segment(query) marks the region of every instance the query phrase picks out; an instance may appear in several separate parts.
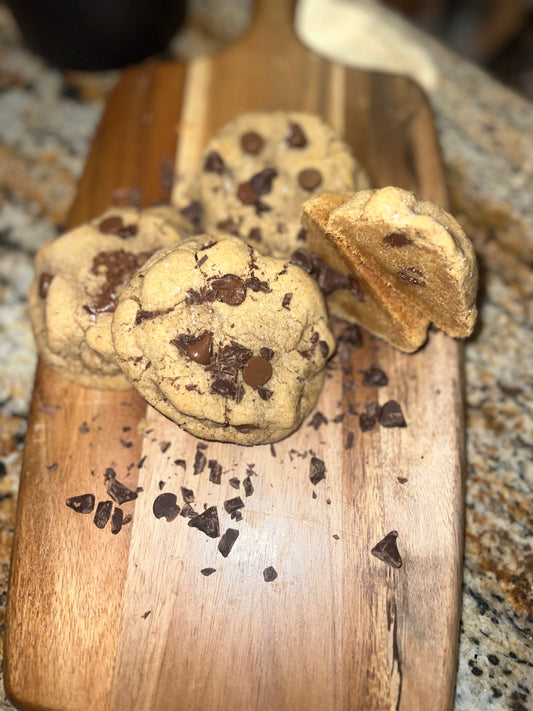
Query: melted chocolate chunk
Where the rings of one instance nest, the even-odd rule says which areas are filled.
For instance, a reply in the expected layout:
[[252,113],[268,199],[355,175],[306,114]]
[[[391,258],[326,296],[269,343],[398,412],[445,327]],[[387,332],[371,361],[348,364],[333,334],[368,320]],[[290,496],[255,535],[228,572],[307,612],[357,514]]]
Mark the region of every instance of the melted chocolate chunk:
[[113,476],[108,478],[107,489],[107,493],[114,501],[120,505],[129,501],[132,501],[138,498],[138,493],[128,488]]
[[211,151],[206,157],[203,168],[204,172],[212,172],[218,174],[224,173],[227,169],[223,159],[217,151]]
[[404,418],[400,404],[394,400],[390,400],[382,406],[379,416],[379,423],[384,427],[392,428],[393,427],[398,427],[402,428],[408,426]]
[[396,232],[385,236],[382,241],[385,244],[392,247],[397,248],[409,245],[413,243],[413,240],[403,233]]
[[298,182],[301,188],[307,191],[307,192],[311,192],[317,188],[322,182],[322,174],[316,169],[312,168],[308,168],[301,171],[298,175]]
[[362,385],[366,387],[380,387],[388,385],[388,380],[387,376],[384,371],[380,369],[375,366],[371,366],[371,367],[364,371],[363,370],[363,374]]
[[239,530],[231,528],[228,528],[222,536],[219,542],[218,547],[219,552],[221,553],[223,557],[227,557],[231,551],[232,548],[239,535]]
[[196,528],[206,534],[208,537],[215,538],[219,537],[220,533],[218,513],[215,505],[208,508],[201,514],[190,519],[188,523],[190,527]]
[[316,280],[321,291],[327,296],[337,289],[344,289],[349,291],[360,302],[364,301],[364,296],[358,281],[354,277],[342,274],[328,265],[318,256],[306,250],[300,249],[293,253],[291,257],[290,262],[301,268]]
[[257,388],[257,391],[261,399],[265,401],[268,401],[273,395],[274,394],[272,390],[265,388],[261,386]]
[[237,275],[227,274],[212,281],[212,287],[215,292],[216,300],[232,306],[237,306],[243,303],[246,297],[246,286],[243,280]]
[[46,299],[49,289],[54,277],[52,274],[46,273],[41,273],[39,281],[39,295],[42,300]]
[[246,280],[245,285],[246,287],[251,289],[254,292],[270,293],[271,289],[267,281],[261,280],[255,276],[253,276]]
[[397,273],[397,277],[401,280],[410,285],[418,287],[419,286],[423,287],[426,286],[425,280],[426,278],[422,272],[414,267],[408,267],[403,270],[401,270]]
[[113,507],[113,502],[109,500],[107,501],[100,501],[97,506],[93,521],[98,528],[103,529],[106,525],[111,515]]
[[115,535],[119,533],[122,528],[124,519],[123,511],[120,507],[115,507],[111,519],[111,533]]
[[188,344],[186,350],[187,356],[192,360],[202,365],[208,365],[210,362],[212,353],[213,335],[210,331],[205,331],[203,335]]
[[259,154],[262,150],[264,146],[264,140],[259,134],[254,131],[249,131],[241,136],[240,143],[241,147],[244,152],[248,154],[255,155]]
[[307,138],[300,124],[294,122],[289,123],[289,129],[288,133],[286,137],[286,141],[289,146],[293,148],[303,148],[307,146]]
[[266,567],[263,572],[263,577],[266,583],[267,582],[271,582],[275,580],[278,576],[278,574],[274,567],[270,566]]
[[178,515],[180,511],[180,507],[177,504],[177,498],[175,494],[169,492],[167,493],[163,493],[156,497],[153,504],[153,510],[154,516],[158,519],[165,518],[167,522],[173,521]]
[[402,567],[402,559],[398,549],[396,540],[399,536],[396,530],[391,531],[371,549],[371,554],[378,558],[378,559],[391,566],[398,569]]
[[325,462],[317,457],[312,455],[310,462],[309,471],[309,477],[313,485],[318,484],[321,480],[325,479]]
[[114,312],[118,301],[117,288],[126,285],[140,268],[153,253],[153,251],[134,254],[124,250],[117,250],[109,252],[100,252],[92,260],[91,273],[97,276],[104,275],[106,280],[100,289],[99,293],[94,296],[91,304],[84,307],[91,313]]
[[86,493],[88,494],[79,495],[67,498],[65,502],[67,506],[75,511],[75,512],[85,514],[91,513],[94,509],[95,501],[95,496],[90,493]]
[[254,356],[249,359],[243,369],[243,378],[246,384],[255,389],[256,389],[266,384],[272,376],[273,370],[268,360],[260,356]]

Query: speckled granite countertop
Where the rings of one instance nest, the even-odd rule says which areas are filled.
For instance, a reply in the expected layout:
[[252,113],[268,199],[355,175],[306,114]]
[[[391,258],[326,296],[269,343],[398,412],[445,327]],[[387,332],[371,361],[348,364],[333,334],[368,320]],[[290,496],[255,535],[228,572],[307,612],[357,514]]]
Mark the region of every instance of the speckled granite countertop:
[[[321,16],[320,0],[308,0],[299,17],[303,36],[313,36],[313,24],[322,27],[315,47],[331,54],[342,52],[342,60],[356,65],[398,70],[415,78],[426,89],[435,114],[454,212],[475,243],[482,275],[480,328],[466,346],[466,408],[467,430],[466,534],[463,604],[455,710],[477,709],[533,710],[533,342],[531,317],[533,245],[533,106],[370,0],[335,0]],[[32,274],[32,258],[39,245],[61,232],[107,93],[117,79],[117,72],[93,74],[57,71],[25,49],[6,9],[0,4],[0,627],[4,620],[10,552],[15,521],[17,489],[36,355],[27,313],[26,295]],[[194,0],[189,28],[174,40],[169,53],[186,57],[216,48],[218,42],[228,40],[246,24],[248,3],[243,0],[222,3]],[[336,21],[333,5],[344,5],[354,14],[354,26]],[[0,708],[12,708],[0,689]],[[377,21],[387,34],[371,32]],[[328,31],[336,40],[327,46]]]

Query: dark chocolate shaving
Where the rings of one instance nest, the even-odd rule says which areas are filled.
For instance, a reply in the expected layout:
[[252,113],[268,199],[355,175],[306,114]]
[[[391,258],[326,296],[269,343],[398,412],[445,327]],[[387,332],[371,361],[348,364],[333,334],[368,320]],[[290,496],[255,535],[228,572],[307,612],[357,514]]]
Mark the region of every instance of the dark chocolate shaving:
[[207,463],[207,458],[203,451],[207,446],[199,444],[196,449],[194,465],[193,466],[193,475],[198,475],[202,473]]
[[224,507],[225,511],[229,514],[232,519],[235,513],[240,509],[245,507],[245,505],[240,496],[224,501]]
[[111,522],[111,533],[115,535],[119,533],[122,528],[123,524],[124,514],[123,516],[123,511],[120,507],[115,507],[112,515]]
[[100,501],[97,506],[93,521],[98,528],[103,529],[106,525],[111,515],[113,507],[113,503],[110,499],[106,501]]
[[382,406],[379,416],[379,423],[384,427],[390,428],[397,427],[403,428],[407,426],[400,404],[394,400],[390,400]]
[[243,481],[243,485],[245,496],[248,497],[252,495],[254,491],[254,489],[250,476],[247,476]]
[[207,577],[211,575],[215,572],[216,572],[216,569],[211,567],[207,567],[200,570],[201,574]]
[[310,461],[309,470],[309,477],[313,485],[318,484],[321,480],[325,479],[325,473],[326,469],[324,461],[315,456],[312,456]]
[[109,476],[107,480],[107,493],[114,501],[120,505],[129,501],[132,501],[138,498],[138,492],[130,489],[115,478],[115,476]]
[[209,482],[219,485],[221,483],[222,473],[222,465],[216,460],[209,460],[208,463],[209,473]]
[[363,370],[363,374],[362,385],[366,387],[380,387],[388,385],[388,380],[387,376],[384,371],[375,366],[371,366],[371,367],[364,371]]
[[189,504],[194,503],[195,498],[193,490],[185,487],[181,485],[181,491],[182,497],[184,502]]

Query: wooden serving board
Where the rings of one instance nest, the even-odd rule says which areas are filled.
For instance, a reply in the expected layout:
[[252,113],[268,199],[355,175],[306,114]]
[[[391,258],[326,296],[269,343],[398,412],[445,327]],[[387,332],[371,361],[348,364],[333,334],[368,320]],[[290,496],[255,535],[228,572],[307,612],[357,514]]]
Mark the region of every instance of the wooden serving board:
[[[410,357],[365,334],[363,346],[334,359],[316,412],[293,436],[274,446],[243,447],[197,440],[151,410],[136,393],[87,390],[66,381],[40,363],[37,371],[23,465],[8,603],[5,643],[6,691],[17,708],[89,711],[297,710],[449,709],[453,701],[463,540],[461,346],[439,333],[432,333],[427,347]],[[341,131],[367,169],[375,186],[392,184],[413,190],[419,197],[446,204],[446,192],[432,116],[422,92],[403,78],[354,71],[318,58],[299,44],[292,30],[292,3],[264,0],[258,4],[251,29],[239,43],[217,55],[183,64],[151,64],[126,71],[109,99],[70,216],[71,227],[98,214],[111,203],[138,199],[144,206],[173,197],[196,164],[202,146],[215,129],[245,109],[298,109],[318,113]],[[240,534],[227,558],[220,554],[217,543],[179,516],[171,522],[154,517],[153,502],[161,492],[175,493],[181,505],[181,486],[194,490],[196,510],[217,506],[221,532],[234,527]],[[129,489],[140,487],[137,499],[120,506],[133,519],[116,534],[64,505],[67,497],[92,492],[98,501],[109,499],[103,476],[109,466]],[[400,402],[408,426],[360,431],[358,416],[368,402]],[[370,553],[373,546],[394,529],[403,566],[395,569]],[[389,376],[386,387],[363,387],[362,372],[375,364]],[[326,478],[313,485],[309,476],[312,456],[325,462]],[[239,495],[244,503],[240,522],[226,514],[224,502]],[[210,460],[223,468],[219,484],[210,477]],[[278,578],[266,583],[263,572],[273,566]],[[242,482],[248,475],[255,491],[247,497]],[[208,462],[202,472],[194,471],[203,454]]]

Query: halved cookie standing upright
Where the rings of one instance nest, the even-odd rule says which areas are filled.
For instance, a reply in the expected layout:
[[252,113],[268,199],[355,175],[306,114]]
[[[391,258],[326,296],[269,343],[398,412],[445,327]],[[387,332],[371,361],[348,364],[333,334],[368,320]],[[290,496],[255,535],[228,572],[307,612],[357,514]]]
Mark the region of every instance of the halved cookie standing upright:
[[428,328],[431,323],[452,337],[463,338],[471,334],[477,317],[476,300],[478,277],[476,259],[472,245],[455,219],[440,207],[430,201],[417,201],[412,192],[392,187],[376,190],[364,190],[351,195],[326,193],[315,195],[303,204],[302,223],[308,234],[307,246],[310,251],[336,270],[358,282],[359,294],[344,288],[334,291],[328,296],[328,305],[333,313],[358,322],[368,330],[403,351],[413,352],[425,343]]

